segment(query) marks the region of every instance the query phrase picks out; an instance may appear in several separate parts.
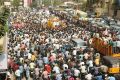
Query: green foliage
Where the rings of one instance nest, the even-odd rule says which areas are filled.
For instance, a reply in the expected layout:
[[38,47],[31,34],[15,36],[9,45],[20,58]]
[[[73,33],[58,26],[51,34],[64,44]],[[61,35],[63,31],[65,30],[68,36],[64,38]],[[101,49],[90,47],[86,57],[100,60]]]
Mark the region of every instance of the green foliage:
[[56,6],[57,6],[63,3],[63,1],[61,0],[43,0],[43,4],[46,6],[53,6],[51,5]]
[[59,5],[63,3],[61,0],[54,0],[54,6],[55,6]]
[[3,35],[4,37],[5,32],[4,27],[3,25],[0,25],[0,39]]
[[51,0],[43,0],[43,4],[46,6],[50,6],[51,4]]
[[20,0],[13,0],[12,5],[16,8],[18,8],[20,4]]
[[35,0],[33,0],[32,4],[30,5],[32,8],[36,8],[37,6],[37,1]]
[[4,0],[0,0],[0,5],[1,7],[4,3]]
[[9,31],[8,30],[8,28],[7,24],[6,24],[10,13],[9,9],[8,9],[5,7],[4,6],[1,10],[3,11],[0,13],[0,39],[3,35],[4,37],[5,32]]

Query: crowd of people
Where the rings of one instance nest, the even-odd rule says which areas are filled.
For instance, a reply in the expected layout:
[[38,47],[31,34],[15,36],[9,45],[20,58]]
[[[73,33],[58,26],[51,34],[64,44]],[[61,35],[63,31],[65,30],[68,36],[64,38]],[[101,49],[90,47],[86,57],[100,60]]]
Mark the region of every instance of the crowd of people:
[[[8,35],[9,39],[8,48],[8,63],[9,71],[8,78],[11,78],[10,74],[14,74],[16,80],[21,80],[24,78],[27,80],[33,79],[34,80],[116,80],[114,76],[112,74],[108,74],[107,70],[108,68],[107,67],[101,68],[102,66],[101,55],[95,51],[91,44],[91,40],[96,34],[96,33],[100,34],[99,29],[100,28],[95,27],[91,27],[91,23],[90,25],[89,22],[80,21],[76,21],[70,18],[64,17],[59,13],[51,12],[49,12],[49,15],[53,15],[57,16],[62,19],[60,20],[65,20],[67,25],[66,29],[60,30],[56,30],[52,29],[52,30],[42,27],[43,26],[41,22],[40,22],[39,26],[38,24],[28,20],[27,21],[23,28],[10,27],[10,30]],[[85,43],[87,47],[82,47],[78,48],[73,44],[72,43],[72,39],[77,39],[79,38],[87,42]],[[29,16],[27,17],[30,18],[34,15],[32,15],[31,16],[29,12],[24,13]],[[105,31],[101,30],[101,33]],[[42,21],[42,20],[40,17],[40,21]],[[47,17],[42,17],[42,18],[46,18]],[[44,14],[41,15],[45,15],[45,12]],[[26,16],[21,16],[24,17]]]

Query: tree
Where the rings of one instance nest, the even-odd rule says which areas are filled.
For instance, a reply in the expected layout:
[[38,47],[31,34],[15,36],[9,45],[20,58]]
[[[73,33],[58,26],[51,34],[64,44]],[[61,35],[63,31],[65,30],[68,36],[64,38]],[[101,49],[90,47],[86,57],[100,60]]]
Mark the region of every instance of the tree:
[[43,0],[43,4],[46,6],[50,6],[51,4],[51,0]]
[[38,3],[37,2],[36,0],[33,0],[31,5],[29,6],[35,8],[36,8]]
[[18,9],[18,8],[20,4],[20,0],[13,0],[12,4],[14,7],[14,8]]
[[63,3],[63,1],[59,0],[54,0],[54,4],[52,5],[56,6],[59,5]]
[[1,7],[4,3],[4,0],[0,0],[0,5]]
[[6,24],[10,13],[9,9],[8,9],[5,7],[4,6],[1,10],[0,15],[0,38],[6,34],[4,33],[8,31],[8,28]]
[[46,6],[55,6],[59,5],[63,3],[63,0],[43,0],[43,4]]

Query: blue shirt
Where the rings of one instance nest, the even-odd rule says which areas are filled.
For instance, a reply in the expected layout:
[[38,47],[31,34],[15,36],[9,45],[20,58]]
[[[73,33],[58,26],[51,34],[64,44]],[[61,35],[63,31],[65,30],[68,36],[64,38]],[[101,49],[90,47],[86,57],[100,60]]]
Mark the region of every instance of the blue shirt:
[[48,57],[43,57],[43,59],[44,63],[48,63],[49,62]]
[[23,66],[19,66],[21,74],[22,72],[23,74],[23,68],[24,70]]
[[110,80],[116,80],[115,77],[111,76],[107,78]]
[[102,75],[98,76],[97,75],[96,80],[103,80]]

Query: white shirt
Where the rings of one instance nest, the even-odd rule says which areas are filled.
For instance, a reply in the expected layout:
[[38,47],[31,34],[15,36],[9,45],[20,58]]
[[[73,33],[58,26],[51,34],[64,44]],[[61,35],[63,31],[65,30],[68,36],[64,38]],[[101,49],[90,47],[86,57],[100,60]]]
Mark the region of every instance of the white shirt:
[[77,69],[74,70],[74,74],[77,78],[78,77],[80,73],[81,72]]
[[28,53],[28,59],[31,59],[32,54],[30,53]]
[[66,67],[68,70],[68,65],[67,64],[63,64],[63,67],[64,71]]
[[62,80],[62,74],[57,74],[56,76],[56,80]]
[[56,49],[59,49],[60,48],[59,44],[53,44]]
[[91,59],[89,62],[88,60],[89,67],[93,67],[93,61]]
[[20,62],[23,63],[24,60],[21,56],[20,58]]
[[48,44],[49,43],[49,39],[48,38],[45,40]]
[[86,73],[86,67],[85,66],[81,66],[81,71],[82,73]]
[[8,70],[7,74],[10,79],[11,77],[11,75],[9,71]]
[[76,55],[77,51],[78,50],[73,50],[73,55]]
[[31,62],[33,63],[30,63],[30,68],[33,69],[35,68],[35,63]]
[[89,42],[89,44],[92,44],[93,39],[90,39]]
[[86,63],[83,62],[80,62],[80,66],[81,66]]
[[88,59],[89,56],[88,53],[85,53],[84,55],[85,59]]
[[53,69],[53,71],[57,72],[55,73],[60,73],[60,70],[58,66],[55,66]]
[[66,51],[65,54],[67,57],[69,53],[69,51]]
[[20,77],[20,75],[21,71],[19,69],[15,71],[15,75],[18,77]]
[[84,77],[88,80],[92,80],[92,75],[90,74],[88,74]]
[[14,51],[18,51],[18,47],[19,48],[17,45],[14,49]]
[[56,58],[56,54],[55,53],[51,53],[51,54],[54,58],[55,60]]

